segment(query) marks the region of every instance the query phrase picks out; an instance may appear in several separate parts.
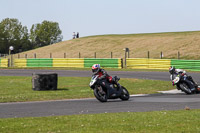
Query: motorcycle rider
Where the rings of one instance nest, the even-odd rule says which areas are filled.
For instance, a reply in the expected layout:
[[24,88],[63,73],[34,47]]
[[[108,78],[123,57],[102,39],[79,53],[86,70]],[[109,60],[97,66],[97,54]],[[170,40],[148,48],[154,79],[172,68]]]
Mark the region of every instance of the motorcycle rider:
[[116,84],[117,85],[117,89],[121,88],[120,84],[117,82],[121,79],[119,77],[115,76],[113,77],[109,75],[108,74],[104,69],[101,69],[100,64],[94,64],[92,67],[92,71],[94,75],[99,75],[99,79],[105,79],[109,82],[113,84]]
[[[195,88],[198,88],[198,86],[196,82],[195,83],[191,76],[190,76],[185,73],[187,72],[181,69],[175,69],[175,67],[171,66],[169,69],[169,73],[171,74],[170,77],[172,81],[177,75],[183,76],[187,76],[188,80],[189,80],[194,84]],[[171,83],[174,85],[174,82]]]

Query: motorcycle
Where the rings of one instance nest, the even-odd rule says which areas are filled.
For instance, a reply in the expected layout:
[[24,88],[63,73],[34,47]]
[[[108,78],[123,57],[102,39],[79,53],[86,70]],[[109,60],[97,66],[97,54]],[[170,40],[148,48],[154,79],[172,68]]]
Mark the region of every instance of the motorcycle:
[[175,84],[177,89],[182,91],[186,93],[187,94],[192,94],[199,93],[200,91],[200,86],[196,86],[194,82],[193,83],[191,77],[186,75],[187,74],[174,74],[170,76],[170,77],[174,86]]
[[120,85],[118,86],[114,84],[110,83],[105,79],[99,79],[99,75],[93,75],[92,77],[89,85],[92,90],[93,88],[94,95],[98,101],[99,100],[101,102],[107,102],[107,99],[112,99],[121,98],[119,99],[126,101],[124,100],[128,100],[130,96],[128,90],[124,87]]

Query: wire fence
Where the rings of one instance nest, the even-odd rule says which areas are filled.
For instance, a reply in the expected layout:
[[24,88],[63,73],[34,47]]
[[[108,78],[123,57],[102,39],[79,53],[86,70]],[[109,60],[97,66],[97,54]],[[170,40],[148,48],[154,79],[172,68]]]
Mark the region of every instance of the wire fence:
[[[125,58],[125,52],[125,51],[118,52],[118,51],[116,52],[92,52],[88,53],[82,52],[72,52],[56,53],[24,53],[14,54],[13,57],[16,58],[20,59],[21,58]],[[166,52],[161,51],[159,52],[143,51],[139,53],[138,53],[131,51],[127,53],[126,54],[127,54],[126,58],[144,58],[163,59],[191,59],[198,60],[200,59],[200,55],[196,53],[183,53],[179,51],[175,51],[171,54],[169,54]],[[8,58],[10,57],[6,54],[0,54],[0,57],[3,58]]]
[[0,52],[0,58],[7,58],[8,54],[1,54]]

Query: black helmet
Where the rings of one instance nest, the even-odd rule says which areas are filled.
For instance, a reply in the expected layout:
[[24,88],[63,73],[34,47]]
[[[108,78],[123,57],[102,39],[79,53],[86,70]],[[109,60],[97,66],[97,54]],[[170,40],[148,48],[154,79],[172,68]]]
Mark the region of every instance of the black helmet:
[[172,74],[175,72],[175,67],[171,66],[169,69],[169,73]]

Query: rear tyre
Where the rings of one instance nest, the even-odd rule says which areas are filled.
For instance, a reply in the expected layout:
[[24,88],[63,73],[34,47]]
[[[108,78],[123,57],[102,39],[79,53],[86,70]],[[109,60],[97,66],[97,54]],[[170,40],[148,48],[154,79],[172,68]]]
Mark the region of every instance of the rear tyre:
[[188,86],[187,84],[183,83],[181,83],[180,86],[181,90],[187,94],[192,94],[192,92]]
[[101,86],[96,86],[94,89],[94,94],[97,99],[101,102],[107,102],[107,95]]
[[121,100],[126,101],[124,100],[129,100],[130,96],[128,91],[125,87],[121,86],[122,92],[122,93],[120,97]]

